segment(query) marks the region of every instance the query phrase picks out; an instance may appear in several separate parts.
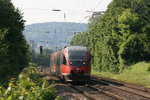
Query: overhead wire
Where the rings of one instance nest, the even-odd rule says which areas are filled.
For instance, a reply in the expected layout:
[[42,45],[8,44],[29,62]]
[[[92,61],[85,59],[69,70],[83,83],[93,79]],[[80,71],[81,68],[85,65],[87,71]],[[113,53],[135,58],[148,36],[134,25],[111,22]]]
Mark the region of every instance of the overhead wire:
[[101,0],[92,11],[94,11],[98,6],[99,8],[99,6],[102,2],[104,0]]
[[89,18],[92,12],[93,14],[93,12],[98,6],[99,8],[99,6],[102,2],[104,0],[100,0],[96,6],[91,10],[92,11],[88,13],[90,13],[89,15],[84,17],[80,23],[82,23],[88,16]]
[[[83,21],[88,17],[92,15],[90,14],[94,12],[91,11],[94,11],[98,6],[99,8],[99,6],[102,2],[104,0],[100,0],[96,6],[90,11],[92,12],[88,12],[81,10],[61,10],[61,13],[62,11],[64,15],[64,19],[66,23],[67,15],[69,12],[74,13],[81,14],[86,13],[90,13],[82,19],[83,20],[79,22],[82,23],[83,23]],[[51,9],[50,6],[44,3],[39,0],[33,0],[40,5],[42,4],[43,5],[47,7],[45,9],[39,8],[23,8],[21,9],[28,10],[47,10],[52,11],[52,7]],[[83,6],[87,7],[86,6],[86,0],[83,1],[85,2]],[[79,0],[77,0],[77,1],[76,5],[79,5]],[[90,0],[92,1],[94,0]],[[77,7],[79,6],[75,6]]]
[[[94,7],[91,12],[89,12],[90,14],[89,15],[84,17],[80,22],[80,23],[84,23],[82,22],[88,17],[90,17],[91,13],[94,13],[92,11],[94,11],[98,6],[99,8],[99,6],[102,2],[104,0],[100,0],[96,6]],[[85,3],[84,2],[85,5],[85,9],[86,7],[86,0]],[[77,1],[77,6],[78,4],[78,0]],[[85,12],[86,12],[86,11],[85,10]],[[76,29],[76,28],[75,27],[75,29]]]

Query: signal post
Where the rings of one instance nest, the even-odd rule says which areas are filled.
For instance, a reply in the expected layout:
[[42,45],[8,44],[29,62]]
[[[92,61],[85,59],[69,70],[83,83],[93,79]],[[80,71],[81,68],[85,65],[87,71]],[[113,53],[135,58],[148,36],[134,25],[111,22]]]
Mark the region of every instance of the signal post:
[[42,73],[42,56],[43,50],[43,46],[40,46],[40,56],[41,54],[40,59],[41,57],[40,62],[40,70]]

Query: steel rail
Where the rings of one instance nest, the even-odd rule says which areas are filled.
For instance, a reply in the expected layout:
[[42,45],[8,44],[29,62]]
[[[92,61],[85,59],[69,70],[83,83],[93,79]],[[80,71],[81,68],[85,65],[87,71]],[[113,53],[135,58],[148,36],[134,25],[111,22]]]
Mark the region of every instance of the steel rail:
[[[110,82],[105,82],[100,80],[96,80],[91,78],[91,81],[93,81],[104,84],[117,89],[130,93],[140,96],[146,98],[150,99],[150,97],[149,93],[141,91],[139,92],[132,90],[131,89],[133,88],[128,89],[122,88],[125,86],[120,87],[110,84],[108,83]],[[144,93],[141,93],[142,92]]]

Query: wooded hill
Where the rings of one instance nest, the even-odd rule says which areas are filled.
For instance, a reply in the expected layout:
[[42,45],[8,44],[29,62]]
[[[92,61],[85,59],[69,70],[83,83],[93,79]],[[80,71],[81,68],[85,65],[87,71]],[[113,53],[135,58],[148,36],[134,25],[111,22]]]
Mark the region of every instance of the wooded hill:
[[62,48],[67,45],[69,45],[70,42],[72,38],[75,34],[78,34],[78,32],[82,32],[87,30],[88,28],[87,29],[87,24],[76,23],[62,22],[49,22],[45,23],[40,23],[28,25],[25,26],[24,34],[29,45],[31,40],[34,41],[34,49],[37,51],[39,51],[39,45],[44,46],[44,48],[55,50],[57,46],[57,48]]
[[89,23],[89,29],[81,34],[75,35],[71,42],[71,45],[82,45],[89,46],[87,47],[91,50],[92,58],[92,62],[93,66],[92,67],[96,70],[101,71],[120,72],[122,71],[130,65],[136,63],[140,61],[150,61],[150,0],[113,0],[109,5],[107,10],[104,14],[96,16],[93,15]]

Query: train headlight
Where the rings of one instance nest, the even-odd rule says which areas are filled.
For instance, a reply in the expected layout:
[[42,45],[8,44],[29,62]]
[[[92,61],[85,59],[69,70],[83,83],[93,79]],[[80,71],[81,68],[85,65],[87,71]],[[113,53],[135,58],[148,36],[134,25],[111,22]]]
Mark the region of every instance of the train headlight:
[[82,63],[85,65],[85,62]]

